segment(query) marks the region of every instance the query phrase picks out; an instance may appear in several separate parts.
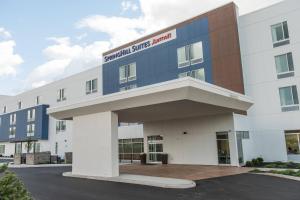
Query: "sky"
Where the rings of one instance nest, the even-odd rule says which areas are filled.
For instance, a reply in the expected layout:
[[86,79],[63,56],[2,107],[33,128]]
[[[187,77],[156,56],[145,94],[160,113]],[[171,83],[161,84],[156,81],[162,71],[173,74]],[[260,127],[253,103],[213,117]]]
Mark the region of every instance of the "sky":
[[[231,1],[229,0],[109,0],[50,0],[46,1],[36,0],[0,0],[0,95],[14,95],[35,88],[96,66],[101,65],[103,52],[148,34],[197,15]],[[248,13],[281,1],[282,0],[234,0],[238,7],[240,15]]]

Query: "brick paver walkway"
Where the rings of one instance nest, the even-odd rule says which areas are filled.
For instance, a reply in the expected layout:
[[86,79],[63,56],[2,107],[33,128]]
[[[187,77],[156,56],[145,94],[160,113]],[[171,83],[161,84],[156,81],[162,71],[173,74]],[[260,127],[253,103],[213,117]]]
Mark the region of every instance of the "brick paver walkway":
[[120,165],[120,173],[127,174],[145,175],[150,176],[166,177],[193,180],[199,180],[218,177],[233,175],[239,174],[246,173],[252,169],[250,168],[239,167],[223,166],[214,166],[192,165],[149,165],[131,164],[126,165]]

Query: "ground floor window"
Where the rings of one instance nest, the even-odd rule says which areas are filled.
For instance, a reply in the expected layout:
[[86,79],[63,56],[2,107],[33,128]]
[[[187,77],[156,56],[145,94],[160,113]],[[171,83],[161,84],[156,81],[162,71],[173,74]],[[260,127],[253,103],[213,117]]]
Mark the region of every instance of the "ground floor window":
[[40,143],[36,143],[34,144],[35,146],[35,152],[40,152]]
[[163,145],[163,136],[159,135],[154,135],[156,136],[148,136],[147,141],[148,139],[148,143],[149,161],[152,162],[160,162],[162,161]]
[[228,132],[217,132],[216,135],[217,141],[218,159],[219,164],[229,164],[231,163],[230,158],[230,152],[229,141]]
[[144,152],[144,139],[142,138],[132,138],[128,139],[119,139],[119,160],[121,161],[123,160],[128,161],[139,160],[140,158],[140,154]]
[[5,145],[0,145],[0,153],[1,155],[5,154]]
[[285,134],[286,145],[287,153],[290,154],[300,154],[300,131],[286,131]]
[[22,147],[21,143],[16,143],[15,146],[16,144],[15,148],[17,148],[15,150],[17,154],[23,153],[22,152]]
[[55,153],[57,156],[58,152],[58,142],[56,142],[55,145]]

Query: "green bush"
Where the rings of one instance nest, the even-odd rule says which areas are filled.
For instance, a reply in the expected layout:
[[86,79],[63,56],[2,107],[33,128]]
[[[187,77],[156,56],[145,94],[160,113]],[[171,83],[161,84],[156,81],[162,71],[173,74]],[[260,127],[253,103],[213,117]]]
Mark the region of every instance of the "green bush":
[[11,172],[7,170],[7,165],[2,165],[0,168],[1,173],[4,173],[4,177],[3,175],[0,179],[0,199],[3,200],[32,200],[32,198],[30,194],[27,191],[25,187],[21,181],[18,178],[15,173]]
[[250,160],[252,161],[247,161],[246,163],[246,167],[259,167],[263,166],[264,162],[263,158],[259,157],[257,158]]
[[0,165],[0,173],[2,173],[6,171],[8,167],[8,165],[6,164],[2,164],[4,165]]
[[247,167],[253,167],[253,165],[252,161],[247,161],[245,165]]

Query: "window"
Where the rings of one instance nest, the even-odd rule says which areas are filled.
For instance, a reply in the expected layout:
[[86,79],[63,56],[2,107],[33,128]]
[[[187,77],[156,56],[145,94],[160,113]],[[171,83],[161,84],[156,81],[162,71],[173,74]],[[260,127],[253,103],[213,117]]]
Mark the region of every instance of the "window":
[[0,128],[2,125],[2,118],[0,116]]
[[143,153],[144,151],[144,147],[143,138],[134,138],[130,139],[119,139],[119,159],[122,160],[139,160],[140,153]]
[[34,144],[35,146],[34,145],[35,152],[40,152],[40,143],[36,143]]
[[282,111],[284,112],[288,111],[299,110],[299,102],[298,98],[297,87],[295,86],[291,86],[287,87],[279,88],[280,99],[281,103]]
[[194,65],[192,64],[202,63],[203,61],[203,55],[202,42],[199,42],[191,44],[190,49],[190,56],[191,64]]
[[300,154],[300,131],[287,131],[286,133],[285,131],[285,135],[286,145],[287,153],[290,155],[296,154]]
[[27,127],[27,137],[31,137],[34,136],[35,130],[35,124],[28,124]]
[[35,109],[31,109],[27,111],[27,121],[30,122],[35,121]]
[[66,129],[66,121],[64,120],[60,120],[56,122],[56,131],[59,132],[67,130]]
[[136,88],[137,87],[136,84],[132,84],[134,85],[130,85],[123,87],[120,88],[120,92],[123,91],[124,91]]
[[230,156],[230,152],[229,139],[228,132],[217,132],[216,134],[217,142],[218,160],[219,164],[230,164],[231,162]]
[[294,67],[292,53],[289,53],[281,55],[275,57],[276,69],[278,78],[283,78],[287,77],[294,76]]
[[202,42],[195,42],[197,43],[192,43],[194,44],[184,46],[177,49],[178,67],[180,68],[195,64],[202,63],[203,61],[203,49]]
[[22,107],[22,102],[20,101],[18,101],[18,109],[21,109]]
[[58,152],[58,142],[56,142],[55,145],[55,153],[57,156]]
[[93,80],[86,81],[86,94],[89,94],[97,92],[97,81],[98,83],[97,79],[93,79]]
[[64,87],[63,89],[59,89],[58,91],[57,98],[57,102],[63,101],[66,100],[65,91]]
[[271,26],[272,37],[273,43],[273,47],[276,47],[281,46],[287,44],[289,44],[289,36],[288,25],[286,21],[285,22],[279,23]]
[[3,108],[3,113],[6,113],[7,109],[7,107],[5,105]]
[[200,80],[205,81],[205,72],[204,68],[202,68],[200,69],[194,70],[186,72],[180,73],[178,76],[178,78],[183,78],[189,76],[196,79]]
[[127,82],[136,80],[136,63],[130,63],[132,64],[121,66],[119,69],[119,80],[120,84],[125,83]]
[[10,125],[15,125],[16,123],[16,113],[12,114],[10,114]]
[[10,140],[11,138],[15,138],[16,131],[16,127],[10,127],[9,130],[9,136]]
[[241,135],[241,139],[250,139],[249,131],[236,131],[236,133]]
[[0,145],[0,155],[6,154],[5,153],[5,145]]
[[36,105],[39,105],[40,103],[40,97],[38,95],[36,98]]
[[177,49],[178,66],[179,67],[185,67],[190,65],[189,56],[189,46],[183,46],[185,47],[181,47]]

